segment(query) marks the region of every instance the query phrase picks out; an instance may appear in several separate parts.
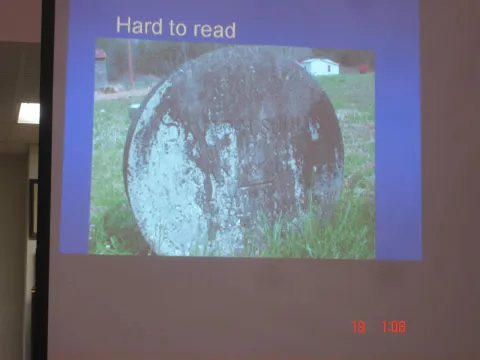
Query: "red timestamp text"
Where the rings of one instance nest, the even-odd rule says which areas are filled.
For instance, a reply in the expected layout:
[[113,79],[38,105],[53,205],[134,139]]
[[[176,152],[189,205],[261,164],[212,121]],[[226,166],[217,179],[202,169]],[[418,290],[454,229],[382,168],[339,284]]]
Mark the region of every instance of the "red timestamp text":
[[352,322],[353,328],[353,332],[356,333],[364,333],[366,330],[366,326],[365,321],[361,320],[353,320]]
[[[381,327],[384,333],[407,333],[407,321],[403,320],[381,320]],[[353,333],[366,333],[366,322],[363,320],[352,320]],[[377,329],[381,328],[380,327],[377,322]]]
[[383,332],[386,333],[406,333],[407,329],[407,322],[404,320],[383,320],[382,322],[383,328]]

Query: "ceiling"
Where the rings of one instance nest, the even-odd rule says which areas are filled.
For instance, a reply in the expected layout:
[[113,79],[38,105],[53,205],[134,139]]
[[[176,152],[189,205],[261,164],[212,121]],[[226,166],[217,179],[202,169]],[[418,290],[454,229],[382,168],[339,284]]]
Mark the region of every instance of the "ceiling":
[[2,9],[0,13],[0,137],[0,154],[11,153],[15,154],[28,152],[29,144],[38,144],[38,125],[16,124],[20,102],[39,102],[40,49],[41,0],[16,0],[2,2]]
[[39,44],[12,42],[0,42],[0,84],[0,153],[23,153],[28,151],[29,144],[38,144],[38,125],[24,124],[16,124],[20,102],[39,102],[40,48]]

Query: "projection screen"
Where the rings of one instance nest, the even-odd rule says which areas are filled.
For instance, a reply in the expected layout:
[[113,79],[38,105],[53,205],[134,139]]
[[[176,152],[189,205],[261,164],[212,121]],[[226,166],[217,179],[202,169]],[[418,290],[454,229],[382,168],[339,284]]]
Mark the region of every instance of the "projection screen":
[[[431,270],[447,262],[451,248],[434,249],[435,238],[427,235],[425,209],[436,205],[425,202],[425,124],[427,116],[436,116],[440,128],[442,112],[431,113],[424,80],[434,58],[421,36],[428,17],[417,0],[287,0],[282,2],[223,0],[159,2],[148,0],[57,0],[55,5],[52,104],[51,150],[47,140],[39,140],[44,159],[51,157],[51,164],[39,166],[51,178],[50,241],[41,246],[49,247],[48,360],[80,359],[253,358],[269,359],[418,358],[445,354],[458,346],[447,341],[460,322],[452,296],[452,282],[440,289]],[[437,7],[437,15],[446,18],[448,12]]]

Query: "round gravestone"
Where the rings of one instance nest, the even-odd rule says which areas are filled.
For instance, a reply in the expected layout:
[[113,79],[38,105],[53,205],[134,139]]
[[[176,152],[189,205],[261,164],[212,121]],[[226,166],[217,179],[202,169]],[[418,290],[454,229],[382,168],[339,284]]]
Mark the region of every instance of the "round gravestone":
[[243,253],[248,234],[256,234],[258,246],[264,246],[260,230],[282,218],[293,222],[303,216],[310,203],[317,209],[320,217],[329,217],[338,201],[342,187],[343,167],[343,142],[337,118],[331,102],[316,80],[295,62],[280,55],[254,46],[220,48],[184,64],[151,91],[140,108],[138,117],[132,124],[125,149],[124,176],[132,210],[143,235],[157,254],[168,255],[202,255],[235,256]]

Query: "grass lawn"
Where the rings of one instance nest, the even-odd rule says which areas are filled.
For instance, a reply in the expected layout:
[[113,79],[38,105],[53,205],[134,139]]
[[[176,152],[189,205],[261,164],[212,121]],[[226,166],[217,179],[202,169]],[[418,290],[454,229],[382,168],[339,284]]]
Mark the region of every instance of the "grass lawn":
[[[345,152],[344,185],[340,201],[333,217],[326,224],[307,216],[298,230],[288,231],[286,222],[281,220],[264,230],[268,249],[255,256],[266,257],[287,257],[345,259],[375,259],[375,153],[374,74],[366,75],[344,75],[317,77],[319,82],[329,96],[337,112],[344,140]],[[129,124],[128,104],[140,101],[139,97],[129,99],[96,101],[94,113],[92,179],[90,215],[90,253],[109,255],[134,255],[139,253],[145,245],[128,205],[123,179],[123,150]],[[244,256],[254,256],[253,252]],[[186,255],[204,255],[192,253]]]

